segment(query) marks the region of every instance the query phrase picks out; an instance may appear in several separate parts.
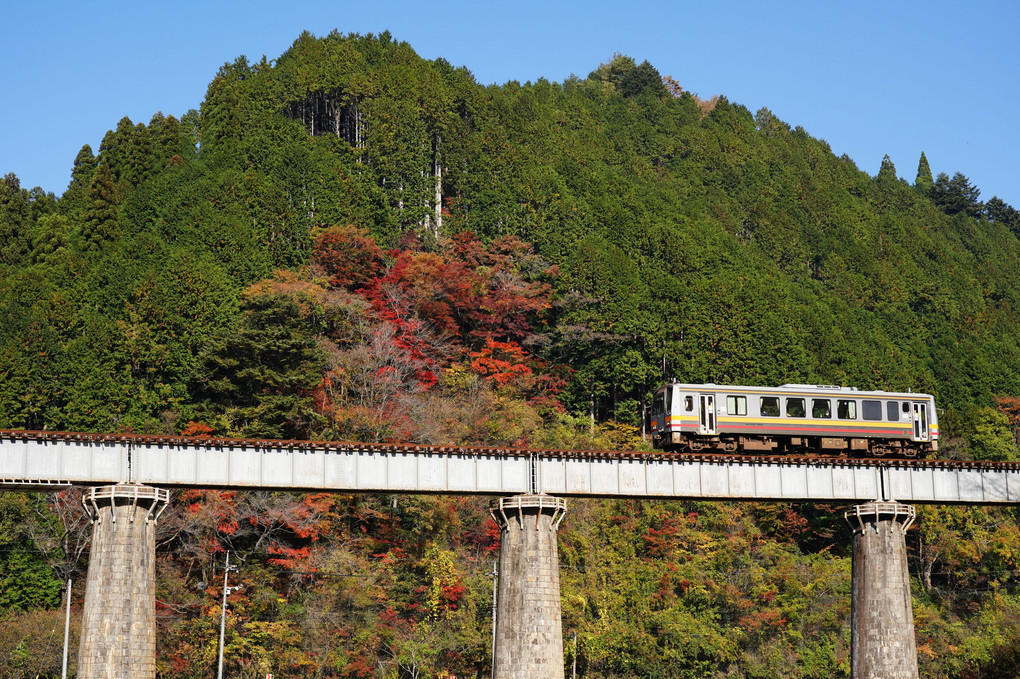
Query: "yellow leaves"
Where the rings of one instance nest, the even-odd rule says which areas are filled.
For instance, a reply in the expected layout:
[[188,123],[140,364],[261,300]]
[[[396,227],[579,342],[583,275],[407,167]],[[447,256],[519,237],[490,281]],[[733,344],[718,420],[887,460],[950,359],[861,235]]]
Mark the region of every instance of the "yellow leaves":
[[426,598],[426,606],[433,621],[446,616],[459,609],[460,600],[466,590],[461,583],[462,578],[454,563],[455,554],[451,551],[442,549],[434,543],[430,542],[422,559],[429,582]]
[[291,298],[296,302],[304,315],[311,312],[311,305],[321,305],[326,292],[323,286],[299,276],[296,272],[287,270],[275,270],[270,278],[256,282],[244,289],[241,297],[248,299],[259,296],[272,295],[279,295]]
[[926,657],[932,659],[938,657],[938,653],[932,648],[932,644],[930,640],[924,643],[919,645],[917,649],[918,654]]

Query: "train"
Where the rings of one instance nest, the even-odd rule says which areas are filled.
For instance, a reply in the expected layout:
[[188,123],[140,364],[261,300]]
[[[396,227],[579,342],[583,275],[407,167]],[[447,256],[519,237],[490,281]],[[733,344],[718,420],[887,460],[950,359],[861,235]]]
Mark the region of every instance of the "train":
[[670,382],[657,389],[653,401],[650,421],[653,446],[663,451],[728,453],[744,452],[864,457],[923,458],[933,456],[938,448],[939,430],[934,398],[929,394],[910,392],[863,391],[856,388],[832,385],[787,384],[776,387],[719,385]]

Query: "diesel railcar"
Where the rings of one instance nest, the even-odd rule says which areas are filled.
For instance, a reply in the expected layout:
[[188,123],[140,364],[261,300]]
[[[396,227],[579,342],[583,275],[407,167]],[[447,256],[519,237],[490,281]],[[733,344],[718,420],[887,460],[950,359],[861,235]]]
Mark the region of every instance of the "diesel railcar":
[[851,387],[823,385],[787,384],[778,387],[730,386],[711,384],[687,384],[674,382],[661,386],[655,393],[651,417],[651,428],[654,448],[672,451],[788,453],[864,457],[926,457],[937,451],[939,432],[934,400],[932,395],[908,392],[861,391]]

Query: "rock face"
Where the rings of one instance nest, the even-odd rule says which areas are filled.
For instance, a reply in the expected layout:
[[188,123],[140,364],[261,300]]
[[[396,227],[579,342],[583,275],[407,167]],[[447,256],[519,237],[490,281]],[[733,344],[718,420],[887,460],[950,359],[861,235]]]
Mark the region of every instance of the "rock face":
[[918,679],[918,667],[905,539],[905,535],[915,516],[913,507],[894,502],[876,502],[858,506],[845,514],[854,531],[852,565],[851,662],[851,679]]
[[91,489],[85,500],[93,518],[93,531],[83,613],[77,675],[78,679],[153,679],[156,673],[155,568],[155,519],[167,500],[167,492],[146,486],[119,485]]
[[557,529],[566,509],[565,500],[542,495],[524,495],[497,500],[492,507],[492,515],[502,529],[493,673],[494,679],[563,679],[564,674],[557,536]]

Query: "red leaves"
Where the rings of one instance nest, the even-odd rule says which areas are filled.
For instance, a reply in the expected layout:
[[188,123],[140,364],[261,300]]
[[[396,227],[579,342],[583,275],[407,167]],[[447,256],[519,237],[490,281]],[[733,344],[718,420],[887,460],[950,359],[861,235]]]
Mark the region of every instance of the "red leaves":
[[375,653],[360,653],[358,654],[353,654],[348,663],[342,668],[340,676],[352,679],[371,679],[376,676],[376,670],[374,662]]
[[239,523],[233,519],[221,522],[217,527],[217,529],[221,534],[228,535],[236,533],[239,527]]
[[213,432],[213,428],[210,426],[203,423],[193,421],[189,421],[186,426],[182,429],[181,434],[183,436],[193,436],[197,437],[204,436],[210,436]]
[[445,610],[456,610],[466,590],[466,586],[458,583],[453,585],[445,586],[440,589],[440,609]]
[[650,526],[643,538],[649,558],[676,558],[678,551],[685,551],[688,547],[692,529],[696,530],[698,516],[696,512],[690,512],[686,514],[668,514],[662,517],[658,528]]
[[998,410],[1007,416],[1010,426],[1014,429],[1020,428],[1020,397],[1014,396],[1002,395],[995,397],[996,403]]
[[370,301],[379,319],[399,325],[402,339],[407,326],[415,322],[427,325],[436,332],[458,338],[470,337],[518,342],[531,332],[532,324],[551,308],[551,285],[545,280],[555,277],[557,270],[541,261],[533,252],[531,245],[511,236],[500,238],[487,246],[472,233],[459,234],[448,241],[441,253],[420,252],[408,249],[390,251],[391,263],[387,271],[382,269],[383,253],[363,229],[348,226],[331,228],[321,232],[313,248],[313,260],[330,274],[330,286],[357,289]]
[[490,518],[485,521],[484,525],[486,536],[489,540],[489,544],[484,550],[489,553],[498,552],[500,548],[502,532],[498,525]]
[[787,620],[783,615],[782,611],[775,609],[765,609],[761,610],[755,610],[739,618],[737,626],[749,632],[760,632],[770,628],[780,628],[786,626]]
[[[530,245],[512,236],[486,244],[469,232],[450,238],[439,252],[425,252],[411,245],[384,254],[364,230],[349,226],[321,230],[314,246],[313,265],[329,275],[330,291],[314,278],[306,278],[306,286],[318,286],[323,293],[339,294],[338,286],[350,290],[346,308],[360,308],[364,314],[357,323],[326,325],[322,344],[330,354],[330,368],[313,394],[317,410],[327,417],[333,435],[354,436],[366,440],[409,440],[425,425],[413,412],[447,370],[454,378],[470,370],[498,389],[512,389],[511,398],[527,399],[540,414],[562,409],[556,397],[566,385],[564,368],[551,368],[522,349],[521,343],[551,310],[551,278],[558,273],[535,255]],[[271,290],[310,299],[319,298],[277,273]]]
[[[512,236],[485,243],[471,233],[462,233],[441,244],[440,251],[425,252],[408,240],[405,249],[383,252],[365,229],[339,225],[317,232],[311,264],[301,271],[278,271],[244,290],[247,305],[264,298],[279,298],[281,307],[297,309],[287,320],[301,326],[304,336],[314,336],[325,365],[320,373],[305,381],[299,396],[322,417],[318,435],[364,441],[455,440],[483,443],[496,439],[524,443],[538,422],[563,410],[557,396],[565,389],[570,368],[548,365],[525,350],[523,343],[550,320],[552,281],[558,271],[541,260],[529,245]],[[457,402],[472,406],[451,416]],[[510,418],[510,427],[497,425],[498,418]],[[208,431],[191,428],[190,433],[201,435]]]
[[400,547],[393,547],[386,552],[373,554],[372,556],[378,558],[383,566],[392,566],[406,559],[408,554]]
[[287,568],[308,568],[305,564],[310,554],[310,546],[329,530],[336,496],[326,493],[317,493],[298,496],[261,492],[240,493],[232,491],[198,490],[185,490],[179,497],[186,509],[181,534],[191,534],[193,540],[203,545],[202,551],[213,553],[261,543],[266,545],[266,551],[274,557],[269,562]]
[[473,352],[469,355],[472,359],[471,370],[481,375],[499,386],[503,386],[516,379],[532,375],[533,371],[525,362],[530,358],[524,350],[515,342],[502,343],[487,339],[485,348],[478,352]]
[[470,310],[469,315],[474,326],[469,332],[478,338],[520,341],[530,334],[534,323],[544,321],[544,314],[551,309],[551,285],[547,282],[558,274],[557,267],[547,265],[533,253],[532,246],[512,236],[504,236],[492,242],[487,249],[473,234],[467,233],[452,241],[446,250],[449,256],[461,257],[479,276],[480,292],[477,306]]
[[440,331],[456,336],[461,335],[461,318],[467,311],[476,307],[478,303],[477,293],[480,281],[479,276],[460,261],[448,261],[438,254],[428,253],[417,253],[405,251],[398,255],[386,274],[372,281],[366,288],[366,295],[383,318],[394,321],[412,318],[425,319]]
[[[307,559],[311,554],[310,547],[305,547],[293,548],[276,545],[270,545],[267,549],[269,554],[279,556],[268,559],[268,563],[280,566],[284,568],[291,569],[303,568]],[[313,571],[317,569],[309,568]]]
[[646,544],[648,556],[655,558],[666,556],[676,549],[678,541],[677,536],[683,526],[673,517],[667,517],[663,520],[661,528],[649,528],[644,538]]
[[484,519],[480,526],[466,526],[464,532],[466,542],[474,546],[475,550],[483,554],[498,554],[500,548],[501,536],[501,530],[494,520],[490,517]]
[[330,227],[320,232],[313,247],[313,262],[322,267],[330,278],[329,282],[331,286],[352,290],[359,288],[378,275],[383,265],[383,252],[369,235],[367,230],[350,225]]

